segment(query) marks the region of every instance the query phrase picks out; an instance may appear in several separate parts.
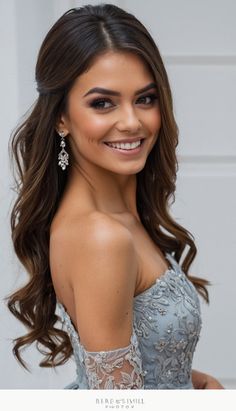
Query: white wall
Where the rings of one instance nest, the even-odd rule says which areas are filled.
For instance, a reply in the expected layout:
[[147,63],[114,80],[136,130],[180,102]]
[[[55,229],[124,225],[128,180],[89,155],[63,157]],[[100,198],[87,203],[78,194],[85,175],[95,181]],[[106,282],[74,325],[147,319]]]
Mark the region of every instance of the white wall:
[[[236,2],[232,0],[150,0],[146,2],[134,0],[121,0],[112,2],[135,14],[150,30],[159,47],[165,62],[173,91],[175,112],[180,131],[180,143],[178,149],[180,165],[178,176],[176,199],[172,211],[176,219],[194,234],[199,252],[192,268],[193,274],[208,278],[213,284],[210,289],[210,307],[202,303],[203,325],[202,334],[194,357],[194,367],[214,375],[228,387],[236,387],[236,358],[235,354],[236,338],[235,324],[236,316],[236,278],[234,257],[236,250],[235,234],[236,230],[236,145],[235,130],[236,94]],[[39,45],[51,25],[66,9],[88,3],[97,5],[98,1],[34,0],[7,0],[0,2],[1,29],[0,44],[4,56],[0,66],[2,98],[0,102],[2,118],[1,128],[0,219],[1,228],[0,235],[1,286],[0,291],[0,388],[61,388],[74,379],[75,370],[73,360],[53,371],[37,367],[40,358],[34,347],[25,351],[25,359],[32,364],[32,374],[27,373],[18,364],[11,353],[11,339],[24,333],[24,328],[9,314],[1,299],[24,281],[25,275],[15,258],[10,239],[9,208],[14,196],[10,189],[11,181],[7,155],[7,146],[10,132],[35,98],[34,67]]]

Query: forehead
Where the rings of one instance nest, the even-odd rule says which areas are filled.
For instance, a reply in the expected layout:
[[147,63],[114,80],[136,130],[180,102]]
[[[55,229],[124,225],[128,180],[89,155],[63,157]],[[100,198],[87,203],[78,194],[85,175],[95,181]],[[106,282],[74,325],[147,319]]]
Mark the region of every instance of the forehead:
[[75,83],[75,87],[80,89],[81,93],[86,92],[90,88],[98,86],[106,88],[117,89],[117,91],[128,90],[136,90],[145,86],[149,82],[154,80],[153,75],[147,65],[142,59],[142,58],[131,52],[106,52],[108,53],[96,57],[89,69],[78,77]]

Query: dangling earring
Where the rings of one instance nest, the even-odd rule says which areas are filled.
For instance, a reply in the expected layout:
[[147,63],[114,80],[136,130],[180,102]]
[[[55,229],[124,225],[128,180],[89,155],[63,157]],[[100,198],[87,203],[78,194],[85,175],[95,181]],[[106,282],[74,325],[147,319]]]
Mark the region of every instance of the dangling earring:
[[62,148],[60,152],[59,151],[58,160],[58,165],[63,169],[61,170],[65,170],[69,163],[68,161],[69,159],[69,155],[66,151],[65,148],[66,144],[64,139],[65,135],[64,131],[59,131],[58,134],[59,134],[61,138],[60,147]]

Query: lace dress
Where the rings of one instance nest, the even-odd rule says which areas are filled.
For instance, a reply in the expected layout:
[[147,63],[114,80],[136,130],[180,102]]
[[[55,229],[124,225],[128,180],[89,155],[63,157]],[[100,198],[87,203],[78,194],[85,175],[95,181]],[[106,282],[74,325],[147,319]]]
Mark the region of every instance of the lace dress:
[[192,361],[196,345],[200,335],[201,323],[200,305],[198,295],[195,288],[185,275],[176,261],[168,252],[166,256],[172,265],[152,286],[133,298],[133,326],[131,338],[128,346],[109,351],[91,352],[86,350],[81,343],[79,336],[64,306],[58,301],[61,319],[70,338],[76,364],[76,380],[64,388],[67,389],[192,389],[191,373]]

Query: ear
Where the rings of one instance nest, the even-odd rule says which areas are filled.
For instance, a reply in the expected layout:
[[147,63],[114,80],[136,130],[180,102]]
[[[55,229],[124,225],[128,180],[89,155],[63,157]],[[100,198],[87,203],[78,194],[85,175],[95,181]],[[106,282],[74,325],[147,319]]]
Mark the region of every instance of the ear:
[[55,130],[56,128],[57,133],[63,131],[65,136],[67,136],[69,133],[68,124],[68,120],[67,120],[65,115],[63,113],[59,118],[56,124]]

